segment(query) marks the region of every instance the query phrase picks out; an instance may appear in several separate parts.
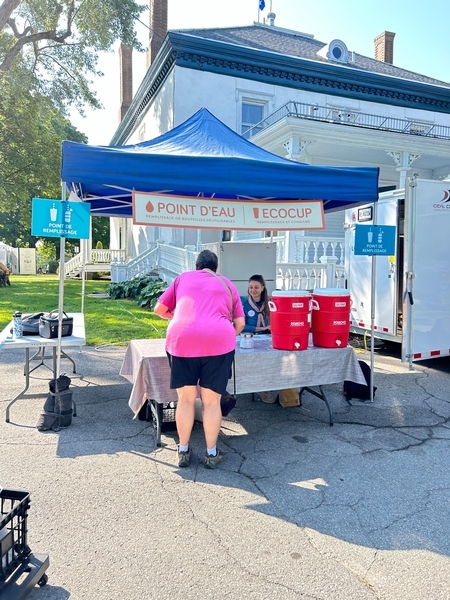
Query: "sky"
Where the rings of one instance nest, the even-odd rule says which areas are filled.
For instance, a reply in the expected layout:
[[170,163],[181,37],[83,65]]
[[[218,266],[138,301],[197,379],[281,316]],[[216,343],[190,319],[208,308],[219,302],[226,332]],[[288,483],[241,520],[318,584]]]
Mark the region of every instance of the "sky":
[[[168,29],[211,28],[250,25],[259,19],[261,23],[269,12],[270,6],[276,15],[275,26],[313,35],[316,40],[327,43],[335,39],[343,40],[349,51],[374,58],[374,37],[385,31],[395,32],[393,65],[450,83],[450,45],[449,41],[450,3],[446,0],[311,0],[265,0],[265,11],[258,12],[259,0],[169,0]],[[102,55],[98,64],[105,76],[93,80],[93,85],[104,108],[100,110],[87,110],[84,118],[74,111],[69,118],[77,128],[88,136],[89,144],[108,145],[117,127],[120,101],[119,90],[119,61],[116,47],[114,52]],[[146,70],[146,54],[133,52],[133,90],[137,90]],[[137,21],[136,28],[141,43],[145,46],[148,39],[148,10],[141,15],[142,24]]]

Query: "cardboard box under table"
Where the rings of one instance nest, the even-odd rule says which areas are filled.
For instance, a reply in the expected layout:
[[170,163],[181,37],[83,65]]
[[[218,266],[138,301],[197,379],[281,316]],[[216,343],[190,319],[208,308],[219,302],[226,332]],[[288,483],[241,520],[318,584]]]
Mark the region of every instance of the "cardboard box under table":
[[[333,413],[322,386],[329,384],[341,383],[348,380],[363,384],[365,380],[352,347],[340,348],[322,348],[310,346],[306,351],[286,351],[273,349],[270,335],[259,335],[254,337],[254,346],[250,349],[241,349],[237,340],[236,355],[236,393],[241,394],[297,387],[302,394],[306,390],[325,402],[329,412],[331,426],[333,422]],[[128,402],[130,407],[136,416],[144,404],[148,400],[156,422],[157,436],[157,445],[160,445],[162,406],[177,402],[177,392],[169,388],[170,370],[165,349],[165,340],[132,340],[127,349],[120,373],[134,385]],[[228,391],[233,393],[233,379],[229,380]]]

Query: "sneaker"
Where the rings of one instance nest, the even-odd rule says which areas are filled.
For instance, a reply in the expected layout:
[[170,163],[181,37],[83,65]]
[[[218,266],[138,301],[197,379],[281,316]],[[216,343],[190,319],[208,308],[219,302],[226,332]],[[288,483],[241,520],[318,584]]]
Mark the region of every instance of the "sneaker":
[[178,466],[181,467],[188,467],[190,463],[190,449],[189,449],[185,452],[180,452],[179,450],[177,451],[178,459]]
[[272,392],[265,391],[267,392],[259,392],[258,394],[262,402],[265,403],[271,404],[276,402],[276,397],[275,399],[271,393]]
[[215,456],[207,454],[206,453],[204,464],[205,464],[205,468],[212,469],[213,469],[217,468],[218,464],[225,458],[225,454],[222,450],[218,449],[217,448],[216,454]]

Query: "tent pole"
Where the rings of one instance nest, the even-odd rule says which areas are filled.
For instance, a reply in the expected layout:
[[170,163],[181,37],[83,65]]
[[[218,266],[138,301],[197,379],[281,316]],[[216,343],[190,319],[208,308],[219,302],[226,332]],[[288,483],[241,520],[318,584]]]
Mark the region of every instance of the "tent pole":
[[82,289],[81,296],[82,294],[81,301],[81,311],[83,315],[84,313],[85,290],[86,272],[86,242],[83,238],[83,240],[79,240],[81,241],[82,249]]
[[[59,289],[58,312],[58,332],[57,357],[56,380],[60,376],[61,354],[61,343],[62,331],[63,313],[64,291],[64,284],[65,252],[65,237],[63,234],[60,238],[60,254],[59,277]],[[62,220],[64,221],[65,216],[66,186],[64,182],[62,182]]]
[[[374,402],[373,390],[374,378],[374,338],[375,316],[376,290],[376,256],[374,253],[371,259],[372,263],[371,284],[371,334],[370,357],[370,402]],[[378,204],[377,201],[374,205],[374,215],[373,224],[377,225],[377,212]]]

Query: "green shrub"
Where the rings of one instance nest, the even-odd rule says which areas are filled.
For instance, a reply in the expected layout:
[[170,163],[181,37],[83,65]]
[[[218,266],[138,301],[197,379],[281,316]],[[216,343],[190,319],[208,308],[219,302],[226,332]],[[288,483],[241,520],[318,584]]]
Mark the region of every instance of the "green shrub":
[[47,272],[50,274],[55,274],[58,272],[59,268],[59,262],[55,260],[50,260],[48,263],[48,268]]
[[160,280],[155,280],[145,286],[140,292],[137,298],[138,304],[140,307],[145,308],[153,309],[158,299],[161,295],[163,291],[167,288],[167,283]]
[[110,283],[107,290],[112,299],[129,299],[137,301],[138,305],[152,310],[158,298],[167,287],[167,283],[148,275],[147,277],[141,277],[119,283]]

